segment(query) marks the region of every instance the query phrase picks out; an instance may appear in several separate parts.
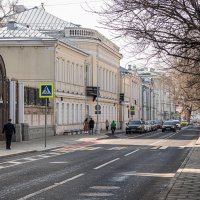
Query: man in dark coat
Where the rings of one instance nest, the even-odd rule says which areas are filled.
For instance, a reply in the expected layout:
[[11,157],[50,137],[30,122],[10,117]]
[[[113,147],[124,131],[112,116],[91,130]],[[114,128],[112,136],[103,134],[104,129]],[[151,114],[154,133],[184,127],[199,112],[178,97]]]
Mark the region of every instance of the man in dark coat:
[[91,130],[93,135],[94,123],[95,125],[95,123],[93,119],[91,118],[89,122],[89,134]]
[[10,149],[12,139],[12,135],[15,134],[16,130],[15,132],[15,128],[14,125],[10,122],[13,120],[9,119],[8,118],[8,123],[7,123],[4,125],[2,133],[5,133],[6,141],[6,149],[10,150],[11,148]]

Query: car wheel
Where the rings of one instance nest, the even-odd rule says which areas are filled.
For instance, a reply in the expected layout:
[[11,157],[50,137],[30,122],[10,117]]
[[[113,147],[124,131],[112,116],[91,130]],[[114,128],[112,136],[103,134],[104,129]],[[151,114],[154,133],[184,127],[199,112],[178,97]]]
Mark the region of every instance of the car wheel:
[[162,130],[162,132],[165,132],[165,130]]

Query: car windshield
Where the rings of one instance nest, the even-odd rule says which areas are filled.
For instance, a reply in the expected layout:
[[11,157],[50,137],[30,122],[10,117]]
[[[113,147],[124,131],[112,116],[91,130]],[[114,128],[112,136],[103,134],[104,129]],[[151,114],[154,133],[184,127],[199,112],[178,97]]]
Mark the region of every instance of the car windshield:
[[174,123],[175,122],[167,121],[163,123],[165,124],[163,125],[173,125]]
[[141,124],[141,121],[129,121],[129,125],[136,125]]

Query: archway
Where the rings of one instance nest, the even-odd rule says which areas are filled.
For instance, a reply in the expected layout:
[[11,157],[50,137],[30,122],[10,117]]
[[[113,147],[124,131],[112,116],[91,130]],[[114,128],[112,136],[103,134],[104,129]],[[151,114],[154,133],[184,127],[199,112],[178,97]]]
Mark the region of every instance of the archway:
[[2,57],[0,54],[0,131],[2,131],[3,125],[6,122],[8,118],[8,93],[9,89],[8,85],[8,81],[6,77],[6,71],[4,62]]

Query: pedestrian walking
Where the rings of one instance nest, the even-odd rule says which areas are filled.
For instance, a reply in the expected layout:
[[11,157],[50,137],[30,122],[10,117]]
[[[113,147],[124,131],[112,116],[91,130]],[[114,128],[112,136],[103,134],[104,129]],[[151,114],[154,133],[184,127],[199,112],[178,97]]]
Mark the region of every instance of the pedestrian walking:
[[89,135],[91,130],[92,134],[93,134],[94,125],[95,123],[93,119],[91,118],[89,122]]
[[84,121],[83,125],[84,133],[87,134],[88,133],[89,127],[88,119],[87,117]]
[[109,127],[109,122],[106,118],[106,131],[108,131]]
[[113,135],[114,135],[116,128],[116,122],[113,120],[111,124],[111,130]]
[[7,123],[4,125],[2,133],[5,134],[6,142],[6,149],[11,150],[10,146],[11,148],[12,135],[15,134],[16,130],[15,132],[15,128],[14,125],[10,122],[13,120],[9,119],[8,118],[8,123]]

